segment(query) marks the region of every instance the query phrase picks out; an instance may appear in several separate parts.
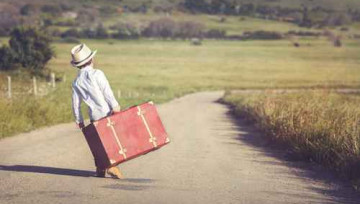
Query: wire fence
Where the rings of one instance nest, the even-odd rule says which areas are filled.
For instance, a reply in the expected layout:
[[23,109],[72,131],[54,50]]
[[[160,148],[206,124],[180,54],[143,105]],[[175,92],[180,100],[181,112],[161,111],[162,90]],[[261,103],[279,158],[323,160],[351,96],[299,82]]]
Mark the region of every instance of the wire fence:
[[[26,96],[31,96],[42,97],[47,95],[56,89],[59,85],[59,83],[65,83],[67,79],[66,80],[66,75],[61,76],[63,77],[56,78],[56,75],[52,72],[48,81],[43,81],[39,80],[35,77],[32,78],[32,80],[27,80],[19,81],[18,78],[15,82],[11,76],[6,76],[5,79],[3,78],[0,88],[0,97],[9,99],[16,98],[20,98]],[[114,89],[114,96],[118,99],[149,98],[159,97],[162,98],[168,95],[166,91],[159,91],[153,92],[128,90]]]
[[35,77],[33,77],[31,81],[27,80],[18,80],[14,81],[12,76],[6,76],[5,81],[6,82],[1,83],[1,88],[0,86],[1,92],[0,91],[1,98],[6,98],[10,99],[24,96],[29,95],[40,96],[38,97],[44,96],[48,94],[56,88],[56,80],[55,73],[51,73],[50,76],[50,80],[46,82],[40,81]]

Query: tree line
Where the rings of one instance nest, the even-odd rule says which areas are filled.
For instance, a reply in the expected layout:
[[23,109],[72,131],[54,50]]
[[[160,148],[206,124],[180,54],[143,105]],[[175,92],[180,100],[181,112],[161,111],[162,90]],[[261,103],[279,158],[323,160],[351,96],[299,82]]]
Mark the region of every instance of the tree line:
[[360,22],[360,11],[355,8],[348,8],[347,11],[343,12],[328,9],[318,6],[310,8],[304,5],[300,8],[293,8],[278,6],[271,6],[263,4],[249,3],[242,3],[237,1],[227,0],[213,0],[209,1],[203,0],[186,0],[180,4],[183,7],[188,11],[192,13],[203,13],[212,14],[235,15],[250,16],[260,18],[278,20],[291,22],[299,25],[305,27],[339,26],[348,24],[352,22]]
[[328,9],[319,6],[313,7],[304,6],[295,8],[280,6],[274,6],[258,3],[245,3],[234,0],[184,0],[182,1],[176,1],[165,4],[157,4],[144,1],[140,1],[136,4],[131,1],[119,1],[118,4],[110,5],[104,5],[88,4],[85,6],[75,6],[68,2],[39,4],[32,3],[20,4],[19,5],[6,3],[0,5],[0,35],[9,35],[12,28],[17,25],[58,26],[68,26],[73,27],[77,26],[88,27],[92,25],[100,23],[102,19],[130,12],[135,12],[146,13],[150,11],[157,13],[165,13],[170,14],[174,11],[193,13],[204,13],[214,15],[226,15],[249,16],[257,18],[270,19],[289,22],[306,27],[312,27],[341,26],[360,21],[360,10],[356,8],[349,8],[345,11],[340,11]]

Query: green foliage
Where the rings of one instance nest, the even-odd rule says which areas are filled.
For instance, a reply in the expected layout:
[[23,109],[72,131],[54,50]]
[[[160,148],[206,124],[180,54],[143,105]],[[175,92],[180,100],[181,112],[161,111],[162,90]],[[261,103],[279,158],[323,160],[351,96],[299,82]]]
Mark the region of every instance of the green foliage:
[[29,16],[37,12],[37,9],[35,5],[31,4],[26,4],[20,8],[20,14],[25,16]]
[[208,6],[209,6],[207,2],[204,0],[195,0],[197,1],[191,0],[185,0],[184,4],[185,8],[186,8],[192,12],[207,12],[208,10]]
[[71,28],[63,32],[60,36],[63,38],[71,37],[75,38],[79,38],[81,34],[78,30],[74,28]]
[[226,34],[226,31],[224,30],[215,29],[211,29],[209,30],[205,33],[205,37],[208,38],[220,39],[225,38]]
[[15,57],[15,53],[7,46],[4,46],[0,48],[0,70],[12,70],[10,69],[14,68],[16,61]]
[[132,24],[128,23],[120,23],[112,27],[115,31],[116,29],[116,33],[115,33],[111,36],[118,39],[137,39],[140,37],[141,33],[140,29]]
[[99,11],[102,16],[108,17],[113,15],[117,13],[117,7],[112,6],[108,5],[104,6],[103,6],[99,8]]
[[54,52],[50,45],[51,39],[43,32],[35,28],[18,27],[14,29],[11,33],[11,37],[9,41],[10,48],[14,54],[13,56],[17,62],[21,64],[25,68],[36,70],[40,70],[44,68],[46,64],[53,56]]
[[62,7],[58,5],[46,4],[47,5],[43,5],[41,8],[41,11],[45,13],[48,13],[54,16],[62,12]]
[[105,39],[109,37],[109,35],[106,28],[101,24],[96,28],[96,38],[101,39]]
[[142,35],[146,37],[151,37],[172,38],[181,38],[183,39],[195,37],[201,37],[204,27],[204,25],[200,23],[193,22],[187,21],[183,21],[177,22],[170,18],[161,18],[150,22],[148,26],[143,30]]
[[269,40],[278,40],[283,38],[283,36],[282,34],[278,32],[266,31],[256,31],[252,32],[245,32],[243,36],[244,39],[253,39],[260,40],[258,39]]

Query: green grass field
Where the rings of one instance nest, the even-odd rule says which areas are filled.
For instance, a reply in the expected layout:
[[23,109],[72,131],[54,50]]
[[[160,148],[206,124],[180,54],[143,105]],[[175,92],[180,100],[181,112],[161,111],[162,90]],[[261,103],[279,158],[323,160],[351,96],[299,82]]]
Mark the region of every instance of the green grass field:
[[[343,48],[334,48],[326,39],[303,39],[299,41],[303,46],[299,48],[293,47],[289,41],[217,41],[207,40],[200,46],[193,46],[187,41],[163,41],[153,40],[127,41],[105,40],[84,40],[84,42],[93,49],[97,49],[98,53],[95,58],[95,67],[103,70],[107,76],[115,93],[120,90],[123,97],[118,100],[125,107],[147,100],[154,100],[157,104],[188,93],[206,90],[216,90],[250,88],[292,87],[358,87],[360,82],[358,66],[360,62],[358,56],[360,51],[359,42],[347,40]],[[75,77],[77,70],[70,66],[70,48],[75,45],[60,43],[54,45],[57,55],[50,63],[49,67],[58,74],[67,76],[67,82],[60,82],[57,89],[46,97],[37,98],[22,96],[10,102],[3,98],[0,102],[6,107],[2,110],[1,125],[1,137],[12,135],[19,132],[31,130],[38,127],[72,120],[71,109],[71,79]],[[22,88],[32,86],[31,81],[14,76],[13,82]],[[6,73],[1,73],[0,78],[2,92],[6,92]],[[26,100],[35,100],[31,105],[24,105],[22,101]],[[128,97],[129,92],[139,92],[138,96]],[[24,125],[19,127],[19,123]]]
[[[98,54],[95,59],[96,65],[107,74],[115,89],[163,91],[163,90],[176,93],[209,89],[263,88],[270,87],[304,87],[317,86],[340,87],[358,87],[359,80],[357,76],[359,72],[358,68],[359,62],[358,56],[360,43],[355,41],[346,41],[343,48],[334,48],[325,38],[320,40],[304,39],[299,42],[304,47],[294,48],[289,41],[214,41],[208,40],[203,42],[203,46],[193,46],[187,41],[153,41],[149,40],[133,41],[124,41],[108,40],[104,41],[88,40],[83,41],[92,48],[98,50]],[[69,66],[71,44],[56,44],[57,58],[51,61],[49,66],[54,70],[74,75],[76,70]]]
[[284,33],[290,30],[317,31],[316,29],[301,28],[295,25],[290,23],[282,22],[271,20],[267,20],[249,17],[233,16],[226,16],[226,22],[220,22],[221,16],[201,14],[193,15],[175,12],[170,16],[166,16],[165,14],[158,14],[151,12],[147,14],[131,13],[113,17],[105,20],[104,22],[105,26],[110,26],[119,22],[131,22],[137,25],[144,25],[152,21],[157,19],[166,17],[172,19],[176,21],[189,21],[202,23],[206,29],[215,29],[224,30],[230,35],[240,35],[247,31],[254,31],[258,30],[273,31],[283,32]]

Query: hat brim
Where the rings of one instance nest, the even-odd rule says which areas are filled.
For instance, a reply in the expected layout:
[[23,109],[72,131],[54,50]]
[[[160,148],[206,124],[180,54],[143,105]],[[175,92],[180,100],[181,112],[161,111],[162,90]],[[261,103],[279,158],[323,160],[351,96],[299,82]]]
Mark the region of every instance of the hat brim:
[[81,66],[85,64],[91,60],[95,55],[97,52],[97,50],[94,51],[85,59],[79,62],[74,62],[73,59],[70,63],[72,66],[77,67]]

